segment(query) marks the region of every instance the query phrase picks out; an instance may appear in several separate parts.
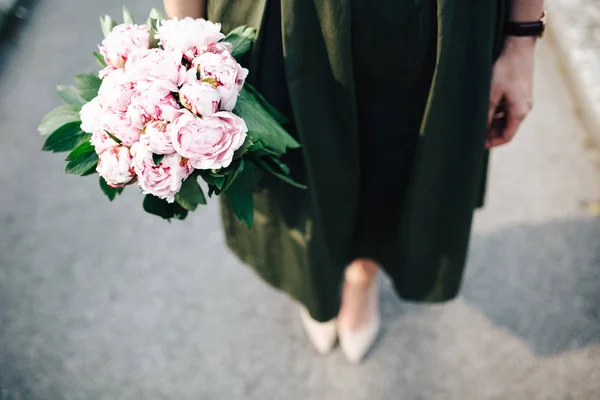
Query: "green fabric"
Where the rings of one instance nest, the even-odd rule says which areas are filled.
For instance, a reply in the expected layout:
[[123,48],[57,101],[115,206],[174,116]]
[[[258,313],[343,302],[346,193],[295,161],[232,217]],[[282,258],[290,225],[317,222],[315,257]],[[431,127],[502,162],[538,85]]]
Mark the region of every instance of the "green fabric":
[[[382,262],[399,295],[410,300],[436,302],[453,298],[458,292],[464,268],[473,213],[482,196],[487,160],[484,146],[493,54],[498,47],[506,0],[479,0],[475,2],[440,0],[431,4],[437,15],[431,22],[403,17],[406,13],[422,18],[430,0],[388,0],[375,3],[364,0],[208,0],[208,19],[222,23],[225,31],[244,24],[260,29],[256,45],[245,63],[251,70],[251,80],[274,105],[295,121],[287,128],[302,142],[303,150],[291,153],[287,159],[298,179],[308,183],[309,191],[301,191],[267,179],[256,193],[255,226],[251,232],[238,222],[223,199],[222,214],[228,245],[245,262],[252,266],[263,279],[305,304],[314,318],[325,322],[337,314],[344,268],[357,254],[357,234],[362,226],[364,185],[372,183],[365,160],[379,160],[377,152],[394,152],[397,144],[378,149],[373,143],[386,143],[383,133],[392,134],[405,122],[408,138],[412,124],[416,127],[410,172],[400,192],[402,198],[397,207],[383,206],[397,216],[382,238],[358,240],[375,246],[371,256]],[[399,102],[387,105],[387,113],[397,117],[389,126],[376,125],[376,131],[365,131],[376,119],[369,120],[365,110],[379,110],[368,99],[373,90],[360,75],[386,54],[392,58],[386,66],[397,65],[374,74],[373,81],[405,93]],[[417,64],[425,70],[431,62],[431,72],[426,86],[416,85],[408,92],[420,69],[410,67]],[[384,177],[398,165],[392,156],[378,167]],[[381,30],[382,41],[365,43],[362,35],[376,37]],[[427,30],[414,34],[414,28]]]

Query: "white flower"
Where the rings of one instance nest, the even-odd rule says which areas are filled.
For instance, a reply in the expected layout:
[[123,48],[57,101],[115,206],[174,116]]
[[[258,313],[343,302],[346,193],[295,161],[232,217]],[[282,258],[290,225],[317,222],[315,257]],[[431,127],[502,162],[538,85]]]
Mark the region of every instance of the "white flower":
[[220,94],[221,98],[221,110],[232,111],[235,107],[238,96],[248,75],[248,70],[241,67],[229,52],[224,51],[220,53],[207,52],[200,55],[193,60],[193,64],[199,73],[200,80],[213,79]]
[[187,17],[180,20],[176,18],[170,20],[162,21],[157,30],[156,39],[159,39],[159,43],[166,51],[177,51],[182,53],[187,60],[191,60],[200,53],[202,48],[209,45],[220,41],[225,36],[220,31],[222,26],[203,19],[195,19]]
[[114,28],[103,41],[99,49],[109,67],[114,68],[123,68],[130,55],[137,51],[149,48],[150,34],[150,27],[145,25],[121,24],[114,27]]
[[93,133],[90,141],[98,155],[108,148],[116,147],[120,145],[110,137],[107,132],[101,129],[98,129]]
[[104,108],[101,116],[98,130],[102,132],[106,131],[121,141],[124,146],[129,147],[139,140],[139,138],[141,131],[132,125],[129,118],[125,113],[109,108]]
[[197,115],[208,116],[213,114],[218,111],[220,100],[220,93],[213,85],[193,79],[184,83],[179,92],[179,99],[182,105]]
[[80,111],[81,126],[81,130],[88,133],[94,133],[99,129],[101,116],[102,116],[102,107],[100,99],[96,97],[84,105],[83,106]]
[[140,140],[147,144],[153,153],[158,155],[167,154],[171,154],[175,152],[170,138],[167,132],[168,123],[164,121],[154,120],[147,123],[144,132]]
[[175,196],[181,188],[183,181],[193,172],[193,168],[177,153],[165,155],[158,165],[154,163],[152,150],[147,145],[140,141],[131,148],[131,153],[133,157],[133,167],[137,176],[139,186],[145,194],[151,194],[160,198],[165,199],[169,202],[173,202]]
[[167,127],[175,151],[189,160],[190,164],[197,169],[218,169],[227,167],[231,164],[235,151],[241,147],[245,140],[248,129],[243,119],[230,112],[221,111],[206,117],[199,118],[188,111],[181,111],[179,116]]
[[105,180],[110,187],[121,187],[130,182],[135,175],[132,165],[132,160],[129,148],[122,146],[110,147],[99,154],[99,158],[96,170]]
[[136,91],[132,97],[129,107],[127,111],[127,115],[133,126],[140,130],[144,128],[147,122],[154,120],[163,120],[170,121],[172,115],[179,107],[175,99],[172,95],[170,91],[160,87],[150,87],[140,91]]
[[131,98],[134,93],[134,87],[127,74],[121,69],[116,69],[108,74],[102,81],[98,93],[102,106],[112,108],[119,111],[125,112],[129,105]]
[[138,52],[127,61],[125,68],[130,80],[136,85],[139,90],[150,87],[156,88],[161,87],[172,92],[176,92],[185,79],[187,70],[182,63],[182,55],[180,52],[166,51],[159,49],[151,49],[144,52]]

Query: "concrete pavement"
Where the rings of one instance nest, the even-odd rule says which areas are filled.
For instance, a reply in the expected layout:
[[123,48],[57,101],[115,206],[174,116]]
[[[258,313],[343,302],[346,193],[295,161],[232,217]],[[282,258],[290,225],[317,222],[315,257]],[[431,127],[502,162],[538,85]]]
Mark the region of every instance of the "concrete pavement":
[[548,0],[546,5],[549,12],[548,36],[554,43],[561,56],[562,65],[569,76],[571,89],[578,100],[581,119],[596,144],[600,146],[600,74],[598,66],[600,62],[600,36],[597,32],[600,28],[600,3],[595,0]]
[[[52,86],[69,82],[70,74],[95,65],[90,53],[101,37],[96,17],[105,12],[117,17],[122,1],[75,3],[69,0],[39,3],[18,37],[2,49],[0,60],[0,230],[0,399],[68,400],[72,399],[331,400],[455,400],[591,400],[600,398],[600,221],[588,214],[584,204],[600,195],[598,177],[581,146],[581,129],[551,51],[543,41],[539,48],[535,109],[513,144],[494,152],[487,207],[477,215],[463,294],[458,300],[439,306],[421,306],[398,301],[385,281],[382,294],[384,332],[376,348],[362,366],[349,365],[338,350],[328,357],[318,356],[304,336],[293,302],[266,286],[226,251],[214,202],[185,221],[168,224],[141,211],[141,196],[131,190],[110,205],[96,187],[96,180],[63,175],[63,157],[39,152],[43,140],[34,133],[38,121],[45,112],[59,103]],[[141,0],[127,2],[138,18],[155,3]]]

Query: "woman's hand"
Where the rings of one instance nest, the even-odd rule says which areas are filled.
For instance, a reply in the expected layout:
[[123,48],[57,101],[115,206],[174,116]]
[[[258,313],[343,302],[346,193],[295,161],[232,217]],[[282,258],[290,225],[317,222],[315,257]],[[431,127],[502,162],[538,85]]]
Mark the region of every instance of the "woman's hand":
[[488,134],[485,147],[491,148],[510,142],[515,135],[518,128],[533,106],[533,82],[534,52],[536,39],[531,37],[507,37],[504,49],[494,66],[492,80],[488,121]]

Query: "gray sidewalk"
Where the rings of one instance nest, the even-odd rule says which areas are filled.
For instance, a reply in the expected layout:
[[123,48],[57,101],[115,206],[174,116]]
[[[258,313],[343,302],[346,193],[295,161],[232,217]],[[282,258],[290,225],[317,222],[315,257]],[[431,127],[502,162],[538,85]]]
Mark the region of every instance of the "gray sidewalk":
[[[0,131],[3,139],[0,158],[0,399],[71,400],[124,399],[230,400],[592,400],[600,397],[600,219],[590,216],[584,203],[600,196],[598,178],[581,144],[582,130],[548,41],[540,43],[536,76],[536,107],[513,144],[494,152],[487,207],[476,218],[464,290],[460,299],[441,306],[423,306],[398,301],[385,281],[382,294],[384,331],[378,344],[362,366],[350,366],[338,350],[328,357],[318,356],[303,333],[294,303],[266,286],[225,250],[215,201],[184,222],[166,223],[141,211],[141,196],[131,190],[110,205],[99,191],[95,180],[63,175],[63,157],[39,152],[43,139],[36,135],[37,120],[58,103],[53,84],[68,83],[72,73],[95,65],[91,54],[101,35],[96,23],[100,14],[118,15],[122,0],[81,3],[70,0],[41,1],[17,39],[0,58]],[[139,17],[156,2],[129,1],[130,8]]]
[[[600,146],[600,2],[596,0],[547,0],[546,5],[549,12],[549,36],[561,58],[561,66],[569,81],[570,89],[576,101],[578,114],[596,146]],[[600,165],[600,159],[597,159],[598,165]]]

